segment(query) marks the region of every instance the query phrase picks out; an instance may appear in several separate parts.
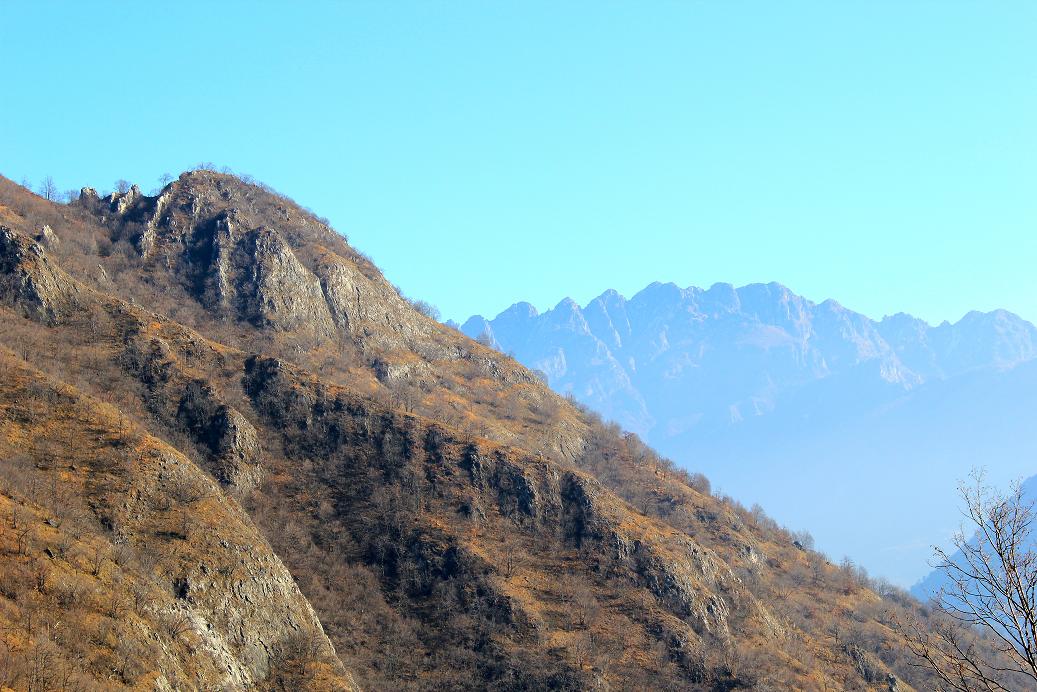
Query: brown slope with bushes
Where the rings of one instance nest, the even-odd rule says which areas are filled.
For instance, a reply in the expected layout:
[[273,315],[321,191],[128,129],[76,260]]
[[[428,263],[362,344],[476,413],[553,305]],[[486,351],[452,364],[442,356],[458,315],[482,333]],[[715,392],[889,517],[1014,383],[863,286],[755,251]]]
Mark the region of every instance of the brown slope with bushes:
[[[675,470],[638,443],[558,398],[519,365],[420,314],[333,231],[290,201],[227,175],[199,171],[184,175],[153,199],[132,191],[103,200],[87,193],[78,205],[54,206],[0,180],[0,219],[12,228],[0,260],[6,345],[53,377],[94,395],[180,453],[215,481],[207,503],[243,508],[293,574],[349,671],[371,688],[630,689],[888,689],[926,682],[906,657],[893,623],[918,610],[893,589],[880,596],[858,569],[832,566],[761,515],[710,494],[704,482]],[[312,675],[334,669],[315,655],[301,667]],[[46,222],[56,239],[27,240]]]
[[312,689],[350,689],[352,685],[313,612],[286,569],[239,506],[222,495],[215,482],[173,448],[150,435],[117,409],[49,378],[4,348],[0,353],[0,454],[4,460],[1,494],[0,575],[3,585],[0,606],[0,684],[18,689],[110,689],[124,687],[167,689],[259,687],[286,679],[312,682]]

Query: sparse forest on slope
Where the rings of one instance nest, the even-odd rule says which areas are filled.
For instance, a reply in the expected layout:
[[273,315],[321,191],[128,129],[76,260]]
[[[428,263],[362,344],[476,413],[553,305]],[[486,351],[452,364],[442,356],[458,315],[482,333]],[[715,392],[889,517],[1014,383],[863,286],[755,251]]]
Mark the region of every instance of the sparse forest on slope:
[[638,440],[552,392],[523,366],[422,314],[325,223],[278,194],[230,175],[195,170],[148,197],[135,188],[103,198],[88,190],[69,206],[50,203],[0,178],[0,313],[4,376],[0,383],[1,511],[0,658],[8,687],[39,689],[40,661],[62,660],[81,688],[144,687],[199,689],[219,685],[292,689],[701,689],[925,689],[927,678],[905,651],[898,624],[927,614],[903,592],[872,581],[855,565],[833,566],[763,514],[711,493],[706,479],[677,470]]

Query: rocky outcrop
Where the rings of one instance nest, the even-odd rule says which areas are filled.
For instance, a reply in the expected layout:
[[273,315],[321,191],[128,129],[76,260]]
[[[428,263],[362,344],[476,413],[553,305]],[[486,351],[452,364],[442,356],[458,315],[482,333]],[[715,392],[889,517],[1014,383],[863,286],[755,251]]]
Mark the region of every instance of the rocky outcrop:
[[[201,634],[200,644],[226,670],[224,684],[238,689],[256,686],[270,675],[274,649],[294,632],[309,631],[322,638],[326,653],[333,653],[313,612],[300,593],[292,577],[239,510],[233,512],[233,506],[213,501],[220,491],[183,458],[167,452],[145,460],[149,465],[139,471],[127,496],[131,500],[117,509],[113,520],[129,532],[148,520],[150,508],[163,506],[162,496],[173,498],[172,512],[190,511],[182,533],[169,535],[168,541],[190,541],[200,560],[183,562],[168,554],[159,555],[176,599],[167,612],[186,616],[192,630]],[[212,524],[200,514],[216,511],[219,518]]]
[[0,226],[0,299],[18,310],[25,316],[46,324],[55,324],[70,313],[79,303],[81,287],[63,271],[50,263],[42,245],[20,235],[9,228]]
[[370,341],[375,349],[402,347],[423,352],[429,358],[453,358],[453,350],[436,344],[437,324],[418,314],[372,266],[348,247],[342,238],[308,214],[290,212],[291,203],[264,190],[244,184],[231,177],[202,171],[184,173],[155,197],[143,196],[136,187],[124,194],[114,193],[102,200],[84,190],[80,204],[104,218],[105,222],[132,228],[132,240],[143,257],[164,256],[170,265],[186,268],[185,279],[197,299],[210,309],[224,311],[230,303],[233,317],[288,331],[311,324],[314,337],[325,339],[339,334],[361,342]]
[[[848,642],[843,645],[843,651],[850,660],[854,668],[866,683],[887,682],[891,689],[896,689],[896,678],[890,674],[882,664],[876,660],[874,656],[855,643]],[[893,682],[889,683],[891,677]]]
[[185,433],[200,453],[200,465],[220,483],[240,493],[246,493],[256,487],[262,479],[261,450],[258,433],[252,425],[239,411],[225,403],[213,385],[184,373],[182,360],[186,351],[202,352],[205,348],[197,343],[181,344],[175,348],[168,339],[138,334],[127,340],[120,358],[125,367],[147,388],[146,403],[153,414],[172,429]]
[[193,274],[192,281],[195,295],[204,306],[211,310],[231,313],[234,299],[233,252],[239,235],[229,213],[219,214],[206,228],[196,229],[191,238],[190,256],[193,261]]
[[589,540],[602,555],[630,570],[637,580],[673,612],[692,623],[699,634],[726,635],[729,631],[730,606],[726,599],[746,599],[748,594],[740,593],[735,579],[721,559],[689,538],[682,536],[667,540],[636,537],[623,528],[623,518],[608,501],[608,493],[596,480],[577,474],[566,474],[560,486],[565,536],[579,547]]
[[113,192],[103,200],[107,204],[110,211],[120,216],[124,215],[130,209],[143,197],[141,190],[137,185],[132,185],[128,191],[124,192]]
[[52,249],[57,247],[60,243],[59,237],[57,235],[50,226],[45,224],[40,229],[39,233],[35,236],[35,240],[47,249]]
[[436,349],[434,336],[437,328],[434,322],[417,314],[392,286],[379,277],[371,278],[363,273],[356,264],[328,250],[318,255],[315,271],[319,277],[326,300],[337,327],[362,343],[367,343],[372,350],[404,347],[423,354],[429,359],[448,357],[447,349]]
[[269,326],[282,331],[304,334],[309,333],[319,338],[328,339],[334,334],[333,321],[324,298],[319,281],[298,259],[278,232],[268,229],[259,229],[248,232],[236,245],[234,252],[234,269],[237,276],[236,288],[238,313],[244,319],[258,326]]
[[191,382],[185,389],[177,408],[177,419],[180,425],[187,429],[195,440],[208,453],[207,468],[220,483],[230,485],[243,492],[253,489],[261,479],[259,438],[255,429],[238,411],[221,402],[212,387],[200,382]]

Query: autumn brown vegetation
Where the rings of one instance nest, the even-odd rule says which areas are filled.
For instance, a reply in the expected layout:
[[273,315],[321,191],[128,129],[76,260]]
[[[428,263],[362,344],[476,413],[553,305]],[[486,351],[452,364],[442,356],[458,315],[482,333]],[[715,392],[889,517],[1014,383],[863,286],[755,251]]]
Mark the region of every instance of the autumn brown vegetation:
[[[896,622],[909,617],[929,628],[928,610],[848,561],[836,566],[762,512],[713,493],[706,478],[674,467],[636,439],[559,396],[513,360],[436,322],[431,307],[409,303],[341,236],[292,201],[230,175],[199,171],[185,174],[150,198],[131,188],[103,200],[87,191],[74,204],[56,205],[0,178],[0,224],[9,228],[0,258],[2,492],[0,546],[0,666],[12,688],[63,689],[55,680],[37,681],[39,669],[72,676],[64,689],[140,685],[161,676],[175,686],[200,688],[219,681],[218,662],[238,670],[242,684],[280,689],[362,687],[377,689],[925,689],[936,680],[916,663]],[[275,594],[210,612],[211,600],[237,594],[259,568]],[[29,240],[46,223],[60,240],[47,249]],[[233,640],[243,626],[257,632],[258,640]],[[234,560],[244,550],[255,563],[243,567]]]

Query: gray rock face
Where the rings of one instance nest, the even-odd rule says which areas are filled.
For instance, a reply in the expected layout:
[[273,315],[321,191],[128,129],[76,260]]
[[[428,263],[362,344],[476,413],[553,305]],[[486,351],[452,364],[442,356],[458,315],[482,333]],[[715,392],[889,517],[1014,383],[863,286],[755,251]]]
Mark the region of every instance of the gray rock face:
[[60,243],[59,237],[57,235],[49,225],[43,225],[35,238],[35,240],[46,248],[50,249],[57,247]]
[[322,292],[319,280],[297,258],[291,248],[277,232],[267,229],[259,229],[247,233],[235,247],[233,271],[237,276],[238,311],[240,315],[254,324],[271,326],[284,331],[311,332],[322,338],[330,338],[334,331],[333,321]]
[[225,176],[202,171],[186,173],[155,197],[142,196],[135,188],[122,195],[116,193],[94,205],[88,195],[82,203],[111,223],[133,229],[135,244],[142,257],[162,257],[167,265],[185,269],[182,278],[200,304],[222,316],[247,321],[257,326],[295,333],[321,341],[342,336],[380,349],[407,347],[431,358],[457,356],[439,348],[431,337],[438,326],[419,315],[373,267],[364,265],[333,231],[305,214],[292,214],[283,199]]
[[214,452],[221,465],[221,474],[226,477],[239,488],[246,491],[256,486],[261,479],[260,468],[260,447],[258,435],[254,427],[235,409],[223,405],[214,421],[214,427],[218,442]]
[[[168,613],[169,618],[185,617],[206,655],[220,662],[225,672],[225,689],[246,689],[260,687],[268,674],[276,647],[294,632],[309,631],[316,633],[326,650],[332,649],[313,611],[286,568],[272,552],[241,510],[234,504],[220,505],[225,531],[216,536],[197,530],[191,537],[193,545],[207,559],[184,566],[163,554],[159,554],[160,566],[170,570],[172,589],[178,600]],[[130,492],[118,506],[120,527],[132,535],[145,523],[157,502],[154,498],[172,488],[190,488],[189,497],[214,497],[220,492],[209,479],[184,458],[164,450],[142,460]],[[232,530],[238,531],[239,540],[231,542],[225,537]],[[196,512],[206,500],[190,500]],[[174,496],[185,497],[183,490],[172,490]]]
[[[849,658],[857,671],[865,682],[869,683],[886,682],[891,688],[895,689],[896,678],[889,673],[881,663],[877,661],[873,655],[863,649],[858,644],[848,643],[843,646],[843,651]],[[893,682],[888,682],[891,677]]]
[[47,324],[55,324],[77,304],[80,289],[79,285],[61,270],[51,265],[42,246],[8,228],[0,226],[0,299],[20,310],[26,316]]
[[116,192],[111,193],[104,201],[106,202],[110,211],[120,216],[124,214],[136,203],[143,197],[142,193],[137,185],[133,185],[130,190],[124,193]]
[[238,411],[223,403],[211,387],[193,381],[186,388],[180,399],[177,412],[177,420],[209,454],[208,469],[217,480],[245,492],[257,486],[261,479],[260,446],[256,430]]

